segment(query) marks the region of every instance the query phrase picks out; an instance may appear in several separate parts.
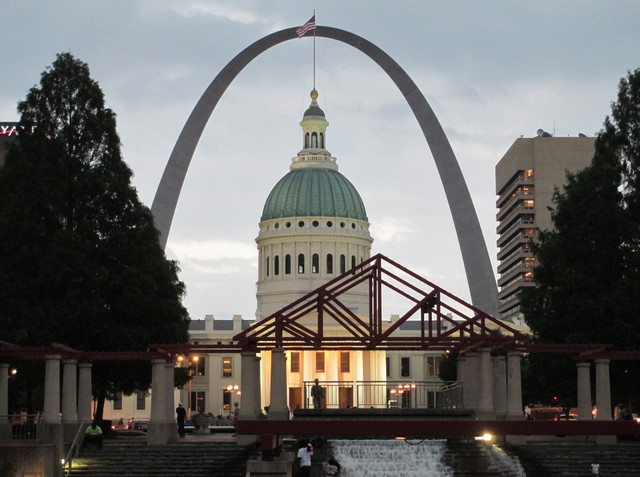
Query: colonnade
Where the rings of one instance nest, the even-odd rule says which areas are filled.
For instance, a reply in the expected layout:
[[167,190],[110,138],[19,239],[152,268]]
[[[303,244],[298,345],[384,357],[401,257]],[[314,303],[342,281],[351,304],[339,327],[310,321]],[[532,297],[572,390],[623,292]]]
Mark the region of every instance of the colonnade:
[[[491,356],[490,348],[478,348],[477,350],[460,355],[457,362],[458,378],[463,384],[463,400],[465,408],[476,410],[476,418],[481,419],[505,419],[514,420],[523,418],[521,378],[521,356],[519,352],[510,352],[505,355]],[[610,359],[595,359],[595,405],[598,410],[596,420],[612,420],[612,412],[609,371]],[[578,420],[592,419],[591,362],[580,360],[577,364],[577,390]]]
[[[475,409],[477,419],[504,419],[515,420],[523,418],[521,379],[521,356],[518,351],[492,357],[490,348],[480,348],[458,357],[458,380],[463,383],[463,400],[465,409]],[[92,364],[52,354],[45,356],[45,397],[42,421],[47,427],[48,440],[68,441],[72,439],[82,421],[91,419],[91,376]],[[153,445],[163,445],[176,438],[174,401],[173,396],[174,364],[163,359],[152,359],[152,393],[151,416],[148,431],[148,444]],[[260,357],[254,352],[242,352],[241,357],[243,399],[239,419],[254,420],[261,409],[260,398]],[[284,420],[289,418],[287,394],[285,350],[279,347],[271,351],[271,375],[269,419]],[[596,420],[612,420],[612,414],[608,359],[595,359],[595,401],[598,411]],[[577,387],[578,419],[592,419],[590,362],[582,361],[577,363]],[[8,364],[2,363],[0,367],[0,416],[8,414]]]

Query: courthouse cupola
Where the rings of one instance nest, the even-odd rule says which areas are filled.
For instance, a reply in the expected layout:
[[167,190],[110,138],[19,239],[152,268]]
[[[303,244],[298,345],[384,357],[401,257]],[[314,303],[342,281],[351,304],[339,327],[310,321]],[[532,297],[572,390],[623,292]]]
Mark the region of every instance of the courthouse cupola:
[[[311,92],[311,103],[305,112],[300,123],[303,135],[303,148],[291,160],[290,171],[274,186],[265,203],[261,218],[259,235],[256,240],[259,251],[259,273],[257,297],[258,305],[257,316],[263,318],[283,307],[349,269],[369,258],[373,240],[369,233],[369,225],[364,204],[357,190],[349,180],[338,171],[337,161],[326,148],[326,131],[329,124],[324,113],[317,103],[318,93],[315,89]],[[358,291],[354,291],[351,309],[357,310],[367,302]]]

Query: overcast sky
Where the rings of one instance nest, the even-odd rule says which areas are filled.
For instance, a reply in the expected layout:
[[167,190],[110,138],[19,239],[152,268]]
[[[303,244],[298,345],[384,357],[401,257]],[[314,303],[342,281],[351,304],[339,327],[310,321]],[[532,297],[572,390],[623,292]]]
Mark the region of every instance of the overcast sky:
[[[16,105],[60,52],[69,52],[87,63],[105,94],[107,105],[117,113],[124,158],[135,174],[134,183],[142,201],[150,207],[173,145],[194,106],[215,75],[240,51],[271,32],[305,23],[316,9],[317,24],[348,30],[371,41],[395,59],[420,88],[444,128],[464,174],[481,223],[491,259],[496,267],[495,165],[517,137],[533,137],[539,127],[559,136],[596,135],[616,96],[619,79],[640,66],[640,2],[636,0],[441,1],[413,0],[382,1],[230,0],[225,1],[111,0],[0,0],[0,30],[4,46],[0,71],[0,121],[17,121]],[[169,237],[166,255],[179,261],[188,293],[185,303],[193,320],[207,314],[226,319],[236,314],[254,318],[258,223],[266,197],[279,178],[288,172],[291,158],[302,148],[300,123],[312,86],[312,39],[291,40],[264,53],[239,74],[212,114],[189,168]],[[337,41],[318,38],[316,87],[329,123],[326,146],[337,159],[342,173],[355,185],[364,200],[374,241],[372,253],[382,253],[466,300],[469,296],[461,256],[444,194],[433,160],[415,118],[394,84],[368,57]]]

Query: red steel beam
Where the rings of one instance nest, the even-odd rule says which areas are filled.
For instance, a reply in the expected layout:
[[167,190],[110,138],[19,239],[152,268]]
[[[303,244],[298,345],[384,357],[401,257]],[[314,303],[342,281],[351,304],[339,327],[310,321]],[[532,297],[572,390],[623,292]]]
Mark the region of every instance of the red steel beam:
[[566,421],[506,420],[492,421],[480,420],[332,420],[311,419],[282,421],[281,420],[238,420],[237,433],[241,435],[279,435],[353,437],[397,437],[416,438],[454,436],[480,436],[486,433],[494,435],[547,435],[554,436],[577,435],[640,435],[640,424],[635,421],[609,421],[587,420]]

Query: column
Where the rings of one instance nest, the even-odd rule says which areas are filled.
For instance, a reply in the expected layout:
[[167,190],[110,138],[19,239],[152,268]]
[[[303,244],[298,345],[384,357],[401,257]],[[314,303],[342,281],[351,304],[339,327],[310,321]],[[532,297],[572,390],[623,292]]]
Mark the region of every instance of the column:
[[[261,407],[260,398],[261,394],[260,385],[260,358],[253,352],[245,351],[241,353],[241,383],[242,399],[240,407],[239,420],[255,420],[261,411]],[[257,442],[257,435],[237,435],[237,441],[238,445],[245,446]]]
[[8,407],[9,363],[0,363],[0,439],[11,439],[11,425],[8,419],[4,419],[4,416],[8,416]]
[[520,352],[509,352],[507,355],[507,419],[515,420],[524,419],[522,400],[521,367],[521,356]]
[[596,383],[596,396],[597,416],[597,420],[612,420],[612,411],[610,389],[609,366],[609,359],[595,359]]
[[65,359],[63,362],[63,377],[62,400],[62,418],[64,437],[66,441],[72,441],[76,434],[78,429],[77,396],[77,369],[78,361],[75,359]]
[[60,414],[60,373],[61,355],[45,355],[45,372],[44,405],[44,410],[42,418],[42,425],[37,431],[39,437],[45,442],[53,444],[53,456],[54,462],[60,462],[63,456],[63,429]]
[[165,367],[166,359],[152,359],[152,379],[151,402],[151,418],[148,426],[147,441],[147,445],[166,445],[168,442],[168,436],[166,432],[167,423],[165,418],[166,412],[166,397],[165,388],[166,374]]
[[[610,386],[609,365],[610,359],[595,359],[596,388],[596,394],[597,420],[612,420],[612,412]],[[612,435],[598,435],[595,442],[600,445],[606,445],[615,444],[617,440],[616,436]]]
[[457,407],[465,409],[469,409],[469,390],[467,389],[469,385],[467,372],[468,366],[468,358],[466,354],[458,356],[456,361],[457,373],[457,380],[462,386],[462,395],[461,393],[462,402],[457,405]]
[[481,420],[486,419],[495,419],[495,414],[493,406],[494,397],[493,392],[493,371],[491,359],[490,349],[486,348],[479,348],[480,381],[479,386],[480,395],[478,401],[478,405],[476,409],[476,417]]
[[78,398],[78,408],[77,410],[79,423],[84,420],[88,422],[92,419],[92,363],[85,362],[78,365],[79,369]]
[[577,362],[577,393],[578,415],[578,420],[593,420],[592,411],[591,387],[590,372],[590,368],[591,366],[589,362]]
[[61,355],[47,355],[45,358],[45,383],[44,410],[42,420],[46,423],[57,424],[61,423],[60,414],[60,369]]
[[268,418],[274,420],[289,420],[289,411],[287,403],[286,361],[285,360],[284,350],[281,348],[276,348],[271,351],[272,358],[271,381],[271,391]]
[[500,355],[492,359],[493,365],[494,397],[494,408],[497,419],[505,419],[507,414],[507,384],[506,361],[506,356]]
[[[523,412],[522,395],[521,372],[521,352],[513,351],[507,354],[507,419],[512,420],[519,420],[526,419]],[[520,435],[508,435],[506,439],[507,444],[513,446],[517,446],[526,444],[526,436]]]
[[338,351],[332,350],[327,352],[328,356],[328,368],[326,368],[329,382],[325,389],[325,396],[326,404],[327,408],[336,407],[337,409],[339,400],[338,391],[339,368]]
[[174,384],[175,380],[174,375],[174,370],[175,366],[173,362],[165,362],[165,405],[166,403],[165,412],[165,418],[169,423],[173,424],[173,431],[169,428],[167,431],[167,436],[169,441],[177,441],[178,436],[177,431],[177,424],[175,410],[178,404],[174,402]]

